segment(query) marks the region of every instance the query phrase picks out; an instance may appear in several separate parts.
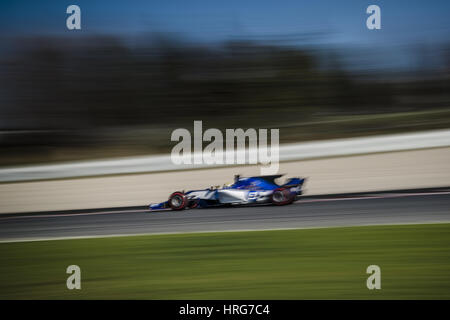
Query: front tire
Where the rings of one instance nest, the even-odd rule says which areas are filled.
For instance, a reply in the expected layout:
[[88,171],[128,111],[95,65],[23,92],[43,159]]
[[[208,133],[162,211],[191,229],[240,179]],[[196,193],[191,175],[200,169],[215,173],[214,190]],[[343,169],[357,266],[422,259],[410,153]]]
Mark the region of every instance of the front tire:
[[169,206],[172,210],[181,210],[185,209],[188,204],[188,201],[185,194],[181,192],[174,192],[169,198],[168,202]]

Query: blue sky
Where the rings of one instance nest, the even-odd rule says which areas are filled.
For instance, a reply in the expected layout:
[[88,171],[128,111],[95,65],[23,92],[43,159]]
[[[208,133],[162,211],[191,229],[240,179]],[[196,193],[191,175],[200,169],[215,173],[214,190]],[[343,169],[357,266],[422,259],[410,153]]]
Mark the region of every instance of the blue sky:
[[[110,33],[128,36],[146,32],[174,32],[181,33],[194,40],[207,41],[218,41],[232,37],[263,37],[275,38],[279,35],[293,35],[314,32],[324,32],[323,36],[317,39],[318,42],[345,44],[379,44],[422,42],[441,42],[449,39],[450,29],[449,17],[450,11],[450,1],[438,0],[433,1],[401,0],[382,1],[378,0],[319,0],[315,1],[297,0],[274,1],[254,0],[164,0],[156,1],[134,0],[128,1],[106,0],[41,0],[37,1],[23,0],[1,0],[0,5],[0,32],[8,34],[25,33],[62,33],[69,32],[65,25],[67,5],[78,4],[82,11],[82,33]],[[376,4],[381,7],[382,21],[382,30],[372,31],[366,29],[365,22],[367,15],[365,11],[369,4]]]
[[[136,36],[151,32],[175,33],[180,37],[189,41],[212,42],[220,42],[227,39],[254,39],[277,40],[284,38],[297,39],[287,43],[293,45],[320,46],[343,51],[344,65],[350,68],[398,68],[409,69],[417,65],[417,50],[419,46],[427,55],[426,61],[430,64],[440,65],[441,56],[436,46],[450,41],[450,0],[444,0],[308,0],[158,0],[131,0],[127,1],[109,0],[0,0],[0,35],[14,36],[18,34],[64,34],[68,36],[75,34],[88,34],[106,33],[121,36],[133,42]],[[72,4],[80,5],[82,17],[82,31],[69,31],[66,27],[66,8]],[[366,8],[373,3],[381,7],[381,30],[367,30],[366,25]],[[318,34],[311,37],[305,40],[303,35]],[[352,57],[347,54],[348,50],[353,53]]]

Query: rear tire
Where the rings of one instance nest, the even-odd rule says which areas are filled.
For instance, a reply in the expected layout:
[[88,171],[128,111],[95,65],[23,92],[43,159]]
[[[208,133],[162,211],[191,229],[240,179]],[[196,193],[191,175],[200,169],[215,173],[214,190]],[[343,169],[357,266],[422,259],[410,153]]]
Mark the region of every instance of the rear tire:
[[188,201],[185,194],[181,192],[175,192],[171,194],[168,201],[169,207],[173,210],[181,210],[185,209],[188,204]]
[[271,196],[271,200],[274,205],[278,205],[278,206],[290,204],[295,200],[295,195],[292,194],[288,189],[284,188],[278,188],[276,189],[275,189]]

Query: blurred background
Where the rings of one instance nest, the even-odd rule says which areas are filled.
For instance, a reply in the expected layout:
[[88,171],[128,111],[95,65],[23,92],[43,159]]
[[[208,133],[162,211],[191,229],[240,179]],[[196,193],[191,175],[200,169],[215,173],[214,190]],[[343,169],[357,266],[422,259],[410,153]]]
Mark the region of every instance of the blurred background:
[[[230,299],[450,299],[450,291],[450,79],[450,1],[382,0],[305,1],[226,0],[108,1],[76,0],[1,0],[0,13],[0,299]],[[297,204],[281,207],[270,206],[151,213],[147,205],[164,201],[176,190],[194,190],[231,182],[234,175],[251,176],[261,174],[259,165],[207,168],[170,166],[171,132],[177,128],[193,129],[193,120],[203,120],[203,128],[275,128],[279,130],[282,145],[279,171],[290,177],[306,177],[305,196]],[[374,264],[383,267],[382,291],[366,290],[367,266]],[[66,290],[66,267],[75,263],[82,268],[82,290]],[[67,30],[67,6],[75,4],[81,8],[81,30]],[[381,30],[368,30],[366,8],[375,4],[381,8]],[[219,232],[276,229],[262,232]],[[151,236],[113,237],[138,234]],[[34,241],[66,238],[62,241]]]
[[[450,46],[448,14],[450,2],[436,0],[432,4],[422,1],[344,1],[337,4],[330,0],[313,3],[305,1],[233,1],[213,2],[204,0],[188,1],[79,1],[73,2],[44,0],[36,2],[6,0],[0,3],[0,166],[163,153],[169,153],[174,143],[170,141],[170,132],[179,127],[191,129],[194,120],[202,120],[206,128],[280,128],[280,143],[450,128]],[[67,30],[66,25],[66,7],[75,3],[81,7],[81,30]],[[366,9],[372,3],[381,7],[381,30],[368,30]]]

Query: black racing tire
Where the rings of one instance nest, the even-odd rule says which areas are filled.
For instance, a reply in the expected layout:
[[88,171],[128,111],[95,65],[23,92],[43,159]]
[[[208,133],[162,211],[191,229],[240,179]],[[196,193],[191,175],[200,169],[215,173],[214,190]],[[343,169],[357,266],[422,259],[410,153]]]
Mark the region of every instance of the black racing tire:
[[188,199],[187,199],[185,194],[177,191],[171,194],[168,201],[169,207],[173,210],[182,210],[186,208],[188,204]]
[[194,209],[198,207],[199,205],[199,200],[197,199],[193,199],[195,200],[189,200],[188,203],[187,207],[190,209]]
[[284,188],[279,188],[275,189],[271,196],[271,200],[272,204],[280,206],[283,205],[287,205],[293,203],[295,199],[295,195],[292,194],[288,189]]

